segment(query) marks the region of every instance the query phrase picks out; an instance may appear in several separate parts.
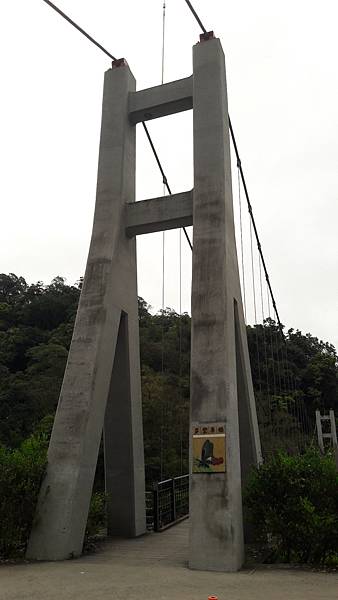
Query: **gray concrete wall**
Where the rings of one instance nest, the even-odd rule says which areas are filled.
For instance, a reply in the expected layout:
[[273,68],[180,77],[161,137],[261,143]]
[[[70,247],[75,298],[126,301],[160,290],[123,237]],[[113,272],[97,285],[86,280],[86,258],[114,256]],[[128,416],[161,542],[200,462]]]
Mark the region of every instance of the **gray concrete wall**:
[[[196,569],[222,571],[234,571],[242,566],[244,555],[241,484],[241,470],[239,424],[239,414],[241,414],[243,432],[250,430],[250,439],[243,441],[242,457],[244,462],[256,463],[259,446],[258,432],[241,298],[236,250],[233,211],[227,95],[224,57],[220,41],[214,39],[195,45],[193,52],[194,159],[194,175],[192,307],[191,400],[191,424],[224,422],[226,429],[226,473],[191,475],[190,500],[190,567]],[[236,339],[241,342],[236,352]],[[237,314],[237,325],[235,329],[235,309]],[[237,376],[242,377],[238,385]],[[238,401],[242,404],[239,412]]]
[[193,193],[191,191],[182,193],[140,201],[126,205],[126,234],[131,237],[137,235],[183,227],[187,227],[193,225]]
[[[107,457],[107,486],[122,513],[118,531],[121,535],[139,535],[145,531],[144,469],[138,334],[136,261],[135,239],[126,238],[124,204],[135,200],[135,131],[128,119],[128,93],[135,91],[135,81],[127,65],[107,71],[105,77],[96,205],[92,237],[83,287],[70,350],[48,454],[47,474],[42,486],[35,520],[27,552],[29,558],[44,560],[57,560],[79,555],[81,551],[107,402],[109,396],[105,433]],[[122,372],[125,379],[121,389],[114,378],[117,372]],[[113,452],[127,452],[122,463],[114,460]],[[114,530],[114,523],[110,517],[110,527]]]
[[130,121],[134,124],[141,122],[188,110],[192,108],[192,76],[184,79],[178,80],[161,85],[131,93],[129,99],[129,115]]

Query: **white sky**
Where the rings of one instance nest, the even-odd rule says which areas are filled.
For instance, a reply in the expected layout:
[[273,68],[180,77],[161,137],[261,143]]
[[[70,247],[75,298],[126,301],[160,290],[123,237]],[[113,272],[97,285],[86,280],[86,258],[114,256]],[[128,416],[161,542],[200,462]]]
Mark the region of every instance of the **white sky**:
[[[195,0],[194,4],[206,26],[221,38],[227,61],[229,107],[268,266],[282,321],[289,327],[295,327],[338,345],[338,254],[337,233],[338,211],[338,37],[337,33],[338,7],[336,0],[283,0]],[[64,275],[71,284],[84,273],[90,237],[95,197],[103,74],[111,61],[40,0],[2,2],[0,29],[1,80],[0,113],[1,272],[14,272],[31,282],[42,280],[47,283],[56,275]],[[116,56],[126,58],[136,78],[139,89],[159,84],[161,76],[162,0],[90,0],[55,0],[58,5]],[[174,193],[189,189],[193,186],[191,112],[148,123]],[[198,41],[199,29],[183,0],[167,0],[167,22],[165,82],[192,74],[191,46]],[[161,234],[138,237],[139,293],[156,309],[160,307],[162,280]],[[161,195],[163,184],[141,129],[138,133],[137,199]],[[165,304],[179,310],[178,245],[179,232],[166,232]],[[190,310],[191,253],[183,237],[183,310]],[[234,175],[234,203],[237,212],[238,194]],[[252,322],[252,299],[248,308],[248,320]],[[246,255],[249,260],[249,245],[246,237]]]

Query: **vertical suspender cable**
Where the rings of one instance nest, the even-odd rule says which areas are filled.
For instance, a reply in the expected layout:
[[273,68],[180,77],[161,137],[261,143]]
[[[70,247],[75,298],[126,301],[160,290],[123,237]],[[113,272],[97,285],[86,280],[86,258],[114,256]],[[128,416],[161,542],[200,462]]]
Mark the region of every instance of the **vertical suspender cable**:
[[[269,434],[271,435],[272,426],[271,415],[271,402],[270,397],[269,382],[267,362],[266,342],[265,329],[265,312],[264,308],[263,287],[262,268],[260,254],[259,257],[259,278],[261,301],[262,323],[262,332],[264,353],[266,370],[266,384],[267,396],[268,402],[267,407],[265,407],[268,414],[268,419],[269,425],[271,429]],[[263,396],[261,387],[260,385],[262,399],[261,400],[263,403]],[[266,437],[265,431],[263,436]]]
[[260,287],[261,303],[262,321],[263,325],[264,324],[265,316],[264,305],[263,292],[262,275],[262,271],[261,258],[259,255],[259,275]]
[[256,342],[257,367],[258,372],[259,386],[261,390],[261,374],[260,361],[259,342],[258,333],[257,314],[256,295],[255,282],[254,259],[253,246],[252,229],[251,220],[249,214],[250,228],[250,239],[251,259],[252,277],[253,291],[254,313],[254,324],[253,326],[255,334]]
[[[275,331],[276,345],[277,365],[278,380],[279,386],[279,393],[281,396],[283,391],[282,387],[282,383],[280,367],[279,350],[279,339],[280,331],[278,330]],[[277,324],[277,321],[276,314],[275,315],[275,320]],[[283,335],[282,338],[283,340]]]
[[254,323],[257,324],[257,316],[256,297],[255,282],[254,261],[253,246],[252,231],[252,227],[251,218],[250,220],[250,237],[251,257],[252,277],[253,292],[254,312],[254,316],[255,320]]
[[[164,321],[165,317],[164,313],[165,307],[165,233],[163,230],[162,235],[162,358],[161,362],[162,380],[162,401],[161,421],[160,459],[160,480],[163,481],[164,451],[164,423],[166,420],[166,410],[164,396]],[[163,86],[164,80],[164,70],[165,48],[165,28],[166,6],[166,2],[164,0],[162,18],[162,44],[161,67],[161,83]],[[166,186],[163,178],[163,194],[165,197],[166,191]]]
[[[161,71],[161,83],[163,86],[164,80],[164,72],[165,50],[165,35],[166,13],[166,4],[165,0],[164,0],[163,7],[163,14],[162,37],[162,48]],[[165,287],[165,230],[162,233],[162,292],[162,310],[164,310],[165,298],[164,299]],[[166,187],[163,181],[163,195],[166,196]]]
[[276,385],[275,362],[274,354],[273,337],[273,330],[274,324],[273,320],[270,320],[268,330],[270,340],[271,358],[272,375],[273,391],[273,398],[271,419],[272,423],[272,431],[274,438],[275,442],[274,446],[276,450],[276,447],[277,422],[275,416],[277,405],[277,389]]
[[242,276],[243,292],[243,296],[244,312],[245,320],[247,323],[246,306],[246,292],[245,281],[244,258],[244,250],[243,237],[242,214],[241,189],[241,181],[240,174],[239,165],[237,165],[238,183],[238,192],[239,206],[240,228],[240,232],[241,254]]
[[179,398],[180,404],[179,408],[180,418],[180,474],[183,475],[183,440],[184,408],[183,404],[182,383],[182,231],[183,230],[179,229]]
[[166,4],[165,0],[164,0],[163,7],[163,18],[162,37],[162,62],[161,79],[161,83],[163,86],[164,80],[164,71],[165,51],[165,35],[166,15]]
[[[272,411],[271,392],[269,372],[268,362],[267,355],[267,342],[265,332],[266,327],[264,325],[264,342],[265,360],[267,379],[267,387],[268,401],[269,411],[270,433],[270,444],[272,448],[273,434],[273,428]],[[269,318],[268,325],[268,332],[270,327],[271,311],[270,304],[269,287],[266,281],[267,292],[268,318]]]

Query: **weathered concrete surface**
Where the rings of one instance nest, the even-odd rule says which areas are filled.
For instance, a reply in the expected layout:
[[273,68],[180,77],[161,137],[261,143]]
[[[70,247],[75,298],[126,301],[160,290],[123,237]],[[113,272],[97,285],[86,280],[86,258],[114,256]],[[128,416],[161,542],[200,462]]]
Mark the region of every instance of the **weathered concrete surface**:
[[190,497],[190,568],[229,571],[237,570],[243,562],[243,534],[241,484],[250,466],[260,461],[260,447],[240,289],[233,216],[227,98],[224,56],[219,40],[213,39],[194,46],[194,77],[135,93],[135,80],[125,64],[106,73],[103,107],[97,198],[92,239],[82,294],[49,452],[48,472],[41,491],[36,519],[28,549],[28,557],[54,560],[80,555],[104,417],[106,411],[104,434],[106,464],[106,487],[110,497],[108,520],[109,532],[119,535],[140,535],[145,528],[144,481],[137,301],[135,241],[126,236],[144,232],[150,226],[158,228],[175,220],[178,227],[186,217],[191,224],[191,197],[183,194],[185,206],[177,206],[179,197],[148,202],[151,209],[147,218],[144,203],[138,209],[125,205],[135,201],[135,128],[132,124],[141,118],[148,119],[194,107],[194,173],[193,212],[194,233],[192,301],[191,423],[223,422],[226,427],[226,474],[192,474]]
[[209,595],[216,594],[220,600],[328,600],[337,600],[338,575],[295,570],[277,570],[270,568],[244,570],[237,573],[225,573],[194,571],[187,568],[188,545],[187,521],[161,534],[151,534],[132,540],[115,540],[104,545],[102,552],[75,560],[56,563],[42,563],[5,567],[0,565],[0,600],[187,600],[207,600]]
[[189,191],[168,196],[150,199],[132,203],[126,205],[126,234],[131,237],[131,236],[189,226],[193,225],[193,192]]
[[220,422],[225,424],[226,438],[226,473],[208,474],[192,474],[190,485],[190,547],[189,564],[191,568],[233,572],[242,566],[244,554],[241,486],[241,475],[245,476],[249,465],[256,464],[260,458],[260,445],[242,305],[235,238],[232,192],[228,112],[225,67],[223,51],[219,39],[213,39],[196,45],[193,50],[194,180],[192,298],[191,404],[191,424]]
[[129,99],[129,116],[130,120],[133,124],[169,115],[191,109],[193,104],[192,91],[193,87],[192,76],[184,79],[178,80],[161,85],[131,93]]
[[[144,467],[139,353],[136,260],[135,240],[125,236],[125,203],[135,201],[135,128],[131,126],[128,116],[128,94],[135,90],[135,81],[127,65],[107,71],[105,76],[96,204],[92,236],[87,265],[73,336],[49,449],[47,475],[42,485],[36,517],[27,552],[27,557],[45,560],[58,560],[80,555],[107,404],[108,403],[105,431],[107,491],[111,493],[110,529],[124,535],[141,535],[145,530]],[[123,374],[123,382],[116,384],[118,372]]]

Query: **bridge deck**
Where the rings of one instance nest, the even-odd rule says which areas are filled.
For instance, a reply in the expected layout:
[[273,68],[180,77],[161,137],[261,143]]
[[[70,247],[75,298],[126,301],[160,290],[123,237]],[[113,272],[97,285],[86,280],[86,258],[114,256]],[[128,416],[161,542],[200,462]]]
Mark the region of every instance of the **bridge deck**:
[[135,540],[122,540],[105,542],[101,550],[95,554],[71,561],[52,563],[25,564],[14,566],[0,566],[0,600],[189,600],[207,600],[208,595],[216,594],[220,600],[295,600],[337,600],[338,574],[316,573],[309,571],[262,568],[255,570],[244,570],[238,573],[229,574],[192,571],[187,568],[187,541],[188,523],[186,521],[160,534],[153,533]]

